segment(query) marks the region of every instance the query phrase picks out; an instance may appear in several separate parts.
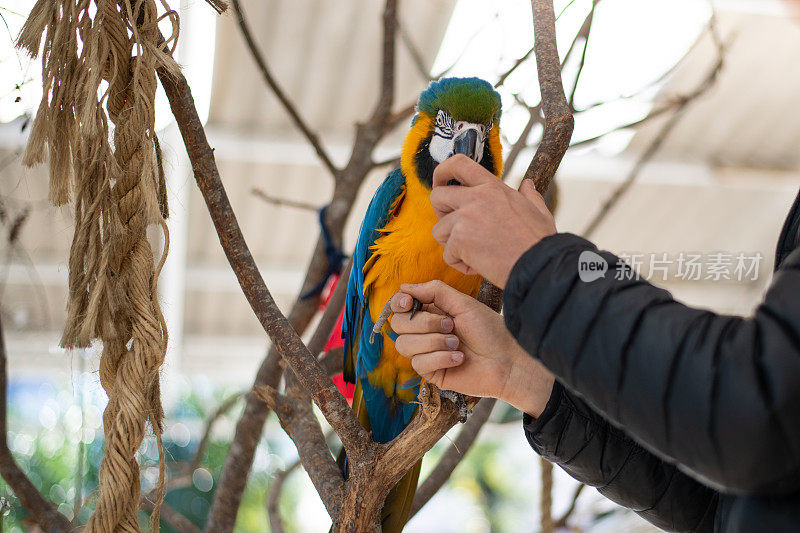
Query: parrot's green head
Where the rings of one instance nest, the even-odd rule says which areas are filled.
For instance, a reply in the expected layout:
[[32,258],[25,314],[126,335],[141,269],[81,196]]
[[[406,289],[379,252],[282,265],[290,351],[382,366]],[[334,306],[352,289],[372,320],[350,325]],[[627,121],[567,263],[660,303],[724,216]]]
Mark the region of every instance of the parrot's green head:
[[446,78],[432,82],[419,98],[411,129],[406,137],[401,154],[401,169],[407,177],[415,177],[429,190],[432,185],[433,171],[438,164],[456,153],[462,153],[472,158],[498,177],[502,174],[502,150],[499,134],[499,127],[501,112],[501,99],[490,83],[478,78]]

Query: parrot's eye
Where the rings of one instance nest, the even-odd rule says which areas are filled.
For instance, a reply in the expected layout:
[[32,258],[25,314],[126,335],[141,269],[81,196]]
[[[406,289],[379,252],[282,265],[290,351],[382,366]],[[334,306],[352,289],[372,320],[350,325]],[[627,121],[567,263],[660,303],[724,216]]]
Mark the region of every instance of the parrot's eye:
[[454,131],[454,122],[451,116],[446,112],[442,110],[439,110],[436,117],[435,128],[437,134],[443,137],[452,138]]

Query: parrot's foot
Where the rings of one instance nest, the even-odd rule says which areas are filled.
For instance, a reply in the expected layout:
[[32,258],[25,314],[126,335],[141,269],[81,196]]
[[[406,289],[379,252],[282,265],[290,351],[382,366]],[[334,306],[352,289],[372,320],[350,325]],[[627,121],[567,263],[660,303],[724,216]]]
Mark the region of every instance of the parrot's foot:
[[421,388],[418,398],[425,418],[430,421],[438,415],[441,409],[441,401],[443,398],[452,401],[457,407],[461,423],[465,423],[471,411],[467,405],[464,395],[453,391],[440,389],[430,382],[425,382]]
[[[371,331],[369,341],[371,345],[374,341],[375,336],[380,334],[383,328],[392,312],[391,309],[391,298],[384,306]],[[413,299],[410,319],[413,319],[415,315],[422,307],[422,303],[414,297]]]
[[441,400],[438,388],[433,384],[429,382],[425,382],[420,388],[418,399],[424,417],[429,422],[438,416],[441,409]]
[[465,423],[471,412],[467,405],[464,395],[453,391],[440,389],[439,393],[441,397],[451,400],[457,407],[461,423]]

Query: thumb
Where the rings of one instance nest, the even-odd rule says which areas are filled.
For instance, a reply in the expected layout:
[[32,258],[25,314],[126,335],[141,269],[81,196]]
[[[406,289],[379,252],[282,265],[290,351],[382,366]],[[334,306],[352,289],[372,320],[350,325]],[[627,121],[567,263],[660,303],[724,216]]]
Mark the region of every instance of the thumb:
[[426,283],[418,284],[405,284],[401,285],[401,289],[404,293],[409,294],[424,304],[434,304],[438,309],[451,316],[456,316],[465,312],[477,301],[439,280],[435,280]]
[[536,190],[533,180],[527,178],[523,179],[519,190],[525,198],[537,204],[543,202],[543,198],[541,194]]

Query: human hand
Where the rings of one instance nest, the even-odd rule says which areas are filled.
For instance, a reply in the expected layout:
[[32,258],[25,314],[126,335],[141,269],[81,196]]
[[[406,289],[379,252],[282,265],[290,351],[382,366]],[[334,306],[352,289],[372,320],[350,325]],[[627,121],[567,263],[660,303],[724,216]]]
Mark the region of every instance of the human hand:
[[[535,417],[540,415],[549,399],[554,381],[553,375],[521,348],[505,327],[502,316],[476,300],[439,281],[413,285],[404,284],[391,301],[392,312],[391,327],[398,336],[394,344],[399,353],[412,359],[412,366],[419,375],[441,388],[475,396],[485,396],[498,398]],[[411,319],[412,296],[423,303],[423,308]]]
[[[556,233],[554,221],[542,197],[535,189],[530,180],[524,180],[520,192],[507,186],[485,168],[464,155],[458,154],[437,165],[433,175],[433,189],[430,196],[431,203],[439,219],[432,232],[434,239],[444,247],[443,259],[454,268],[466,274],[479,274],[499,287],[504,288],[512,268],[522,254],[545,237]],[[457,179],[463,186],[446,186],[451,179]]]

